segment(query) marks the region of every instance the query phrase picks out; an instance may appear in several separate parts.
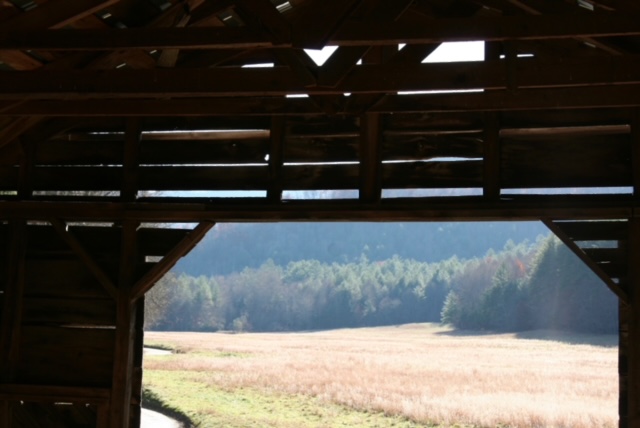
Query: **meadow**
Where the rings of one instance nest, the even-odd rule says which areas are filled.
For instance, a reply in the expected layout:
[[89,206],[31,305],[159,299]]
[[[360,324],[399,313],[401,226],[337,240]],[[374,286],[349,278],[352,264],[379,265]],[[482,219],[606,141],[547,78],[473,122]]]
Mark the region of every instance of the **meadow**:
[[404,428],[423,427],[569,427],[574,428],[617,427],[618,380],[617,375],[617,337],[569,334],[540,331],[517,334],[474,334],[457,331],[435,324],[414,324],[399,326],[297,333],[182,333],[146,332],[146,345],[168,347],[175,351],[174,355],[145,357],[143,382],[146,388],[170,407],[182,411],[199,427],[318,427]]

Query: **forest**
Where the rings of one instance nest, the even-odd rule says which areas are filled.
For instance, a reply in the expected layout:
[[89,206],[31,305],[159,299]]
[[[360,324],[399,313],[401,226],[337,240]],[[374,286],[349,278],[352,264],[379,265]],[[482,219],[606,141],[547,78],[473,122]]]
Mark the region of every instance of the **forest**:
[[[554,329],[593,333],[614,333],[617,329],[617,301],[614,294],[556,238],[549,234],[537,236],[535,240],[525,239],[516,244],[511,239],[498,250],[486,247],[504,238],[503,233],[523,237],[536,231],[536,227],[526,224],[519,230],[499,231],[499,227],[485,234],[494,238],[480,244],[484,230],[475,234],[461,233],[457,226],[435,225],[434,233],[459,237],[448,241],[437,239],[442,245],[430,245],[427,228],[420,234],[405,225],[413,239],[402,242],[399,224],[393,224],[399,234],[388,233],[386,240],[372,234],[366,242],[367,230],[356,230],[355,237],[339,244],[361,249],[353,252],[337,248],[337,234],[314,232],[316,241],[306,241],[310,232],[285,234],[290,243],[279,251],[273,251],[278,241],[269,241],[267,230],[250,245],[237,238],[238,229],[224,230],[204,244],[205,249],[214,244],[230,254],[253,253],[242,266],[219,265],[215,254],[200,250],[195,254],[196,268],[187,269],[195,263],[192,259],[164,277],[147,297],[147,328],[153,330],[180,331],[293,331],[388,325],[419,322],[443,322],[461,329],[496,331],[520,331],[534,329]],[[302,247],[316,249],[315,259],[311,250],[294,250],[296,241]],[[274,255],[267,259],[263,253]],[[480,251],[481,255],[469,256]]]

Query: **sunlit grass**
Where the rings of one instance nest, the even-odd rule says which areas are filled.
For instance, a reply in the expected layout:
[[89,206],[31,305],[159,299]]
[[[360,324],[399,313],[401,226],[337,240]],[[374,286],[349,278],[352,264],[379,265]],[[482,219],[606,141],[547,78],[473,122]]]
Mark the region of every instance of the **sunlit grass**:
[[145,384],[170,404],[183,410],[204,427],[374,427],[459,426],[562,427],[583,428],[617,426],[617,351],[614,336],[562,335],[538,332],[521,335],[464,335],[433,324],[369,329],[350,329],[309,333],[270,334],[178,333],[147,333],[147,340],[176,348],[182,353],[164,357],[150,357],[145,360]]

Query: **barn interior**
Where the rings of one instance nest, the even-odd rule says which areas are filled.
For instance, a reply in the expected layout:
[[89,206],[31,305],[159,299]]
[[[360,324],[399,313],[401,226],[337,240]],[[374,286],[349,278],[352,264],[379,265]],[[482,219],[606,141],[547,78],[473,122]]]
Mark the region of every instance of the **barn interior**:
[[[144,294],[218,222],[543,220],[620,298],[619,427],[640,428],[640,219],[636,216],[640,187],[640,4],[632,0],[6,0],[0,2],[0,357],[0,427],[140,427]],[[483,42],[483,61],[425,62],[444,42]],[[310,51],[334,47],[323,63],[314,62]]]

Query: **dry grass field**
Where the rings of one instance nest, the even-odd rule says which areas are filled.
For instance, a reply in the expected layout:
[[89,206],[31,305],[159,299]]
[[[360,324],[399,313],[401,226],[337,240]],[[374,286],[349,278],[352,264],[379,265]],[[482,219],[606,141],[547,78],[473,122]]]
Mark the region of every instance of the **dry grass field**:
[[178,354],[145,358],[145,385],[172,406],[181,408],[203,427],[386,427],[449,426],[468,427],[560,427],[585,428],[617,426],[617,339],[612,336],[584,336],[534,332],[518,336],[511,334],[466,335],[438,325],[422,324],[404,326],[301,333],[265,334],[185,333],[146,332],[146,343],[171,346]]

